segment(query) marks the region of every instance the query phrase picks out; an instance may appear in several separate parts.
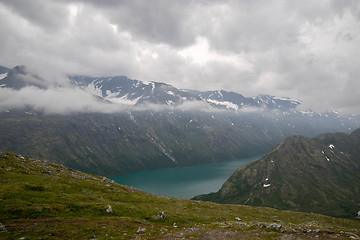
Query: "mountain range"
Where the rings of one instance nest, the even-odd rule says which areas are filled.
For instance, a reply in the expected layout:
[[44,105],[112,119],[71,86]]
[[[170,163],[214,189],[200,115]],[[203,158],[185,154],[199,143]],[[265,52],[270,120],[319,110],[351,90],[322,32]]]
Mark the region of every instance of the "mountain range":
[[[345,115],[334,112],[320,113],[296,110],[302,101],[288,98],[269,96],[245,97],[240,94],[222,90],[205,92],[179,89],[165,83],[132,80],[124,76],[104,77],[69,76],[59,81],[34,72],[25,66],[18,66],[11,69],[1,67],[0,88],[7,96],[0,104],[0,149],[54,161],[85,172],[111,176],[147,169],[163,167],[185,166],[202,163],[225,161],[252,156],[269,151],[286,137],[299,134],[309,137],[324,133],[338,131],[349,132],[360,126],[360,115]],[[78,111],[69,112],[53,111],[59,105],[64,105],[62,109],[69,109],[85,100],[89,101]],[[54,93],[58,96],[55,100],[47,98]],[[7,101],[16,105],[7,106]],[[102,110],[110,106],[112,110]]]
[[[178,89],[166,83],[154,82],[147,82],[130,79],[125,76],[102,77],[68,76],[69,81],[72,85],[80,88],[92,94],[110,102],[124,105],[135,106],[147,104],[156,104],[172,106],[178,106],[186,102],[194,102],[199,101],[208,104],[214,108],[233,110],[237,111],[244,108],[275,109],[284,111],[294,109],[301,104],[301,101],[284,97],[278,97],[266,95],[262,95],[254,97],[245,97],[238,93],[221,90],[204,92],[191,90]],[[25,66],[17,66],[12,69],[1,67],[1,75],[0,86],[4,88],[9,88],[18,90],[25,87],[32,86],[43,89],[49,88],[46,84],[50,82],[35,73],[34,73]]]
[[276,208],[296,211],[320,213],[340,217],[355,217],[360,209],[360,202],[358,197],[360,193],[360,128],[350,134],[334,133],[324,134],[311,139],[301,136],[292,136],[287,138],[272,150],[259,160],[248,164],[240,168],[226,181],[218,192],[195,197],[194,199],[225,203],[242,204],[254,206],[267,206]]

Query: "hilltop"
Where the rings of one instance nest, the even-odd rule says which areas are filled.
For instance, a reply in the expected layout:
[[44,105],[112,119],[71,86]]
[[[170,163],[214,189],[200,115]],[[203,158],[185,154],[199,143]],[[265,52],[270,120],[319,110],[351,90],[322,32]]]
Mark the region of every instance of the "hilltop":
[[341,217],[355,218],[360,208],[360,202],[358,197],[360,193],[360,128],[350,134],[340,133],[324,134],[311,139],[301,136],[288,137],[261,159],[241,167],[226,181],[218,192],[194,197],[197,199],[225,203],[245,204],[255,206],[267,206],[282,209],[307,212],[312,212]]

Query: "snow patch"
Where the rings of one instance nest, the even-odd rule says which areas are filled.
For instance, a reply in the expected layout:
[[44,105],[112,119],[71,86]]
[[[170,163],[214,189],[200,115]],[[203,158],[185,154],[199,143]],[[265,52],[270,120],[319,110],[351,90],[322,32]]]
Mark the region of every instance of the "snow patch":
[[8,74],[6,73],[2,74],[0,74],[0,80],[5,79],[3,78],[7,77]]
[[155,88],[155,83],[153,82],[151,82],[152,86],[152,92],[154,92]]
[[172,100],[168,100],[167,102],[166,100],[166,104],[170,106],[174,105],[174,102]]
[[227,101],[218,101],[210,99],[207,99],[207,101],[214,104],[219,105],[225,106],[227,109],[231,109],[238,110],[239,107],[237,107],[239,106],[231,102]]
[[270,186],[272,184],[263,184],[263,187],[266,188]]
[[297,99],[293,99],[285,97],[272,97],[273,99],[278,100],[285,101],[289,101],[293,103],[294,104],[300,104],[303,102]]
[[174,92],[170,91],[165,92],[169,95],[175,96]]
[[125,95],[121,97],[106,97],[105,99],[114,103],[120,104],[131,105],[135,105],[142,96],[139,97],[132,100],[127,99],[128,95]]
[[91,93],[97,96],[102,97],[103,97],[101,88],[95,85],[95,81],[97,80],[95,80],[89,84],[85,89],[86,91]]
[[335,147],[332,143],[331,145],[330,143],[329,148],[333,150]]
[[325,157],[327,161],[329,161],[331,160],[326,156]]

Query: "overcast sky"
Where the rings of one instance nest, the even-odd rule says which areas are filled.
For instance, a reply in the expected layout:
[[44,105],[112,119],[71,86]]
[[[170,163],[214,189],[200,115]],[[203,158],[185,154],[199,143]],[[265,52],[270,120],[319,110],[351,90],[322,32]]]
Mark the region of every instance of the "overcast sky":
[[318,111],[333,110],[360,113],[360,1],[356,0],[295,0],[291,1],[277,0],[236,0],[232,1],[220,0],[145,0],[139,1],[101,0],[78,1],[64,0],[0,0],[0,65],[11,67],[23,64],[30,67],[58,74],[80,74],[96,76],[124,75],[140,80],[166,82],[176,87],[203,90],[214,90],[221,89],[238,92],[246,96],[253,96],[263,94],[292,97],[303,101],[303,107]]

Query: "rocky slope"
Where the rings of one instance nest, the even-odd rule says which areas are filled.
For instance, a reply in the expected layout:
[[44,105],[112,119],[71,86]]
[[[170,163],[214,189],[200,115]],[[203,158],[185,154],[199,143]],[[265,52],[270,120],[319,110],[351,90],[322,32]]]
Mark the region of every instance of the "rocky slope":
[[338,133],[326,134],[310,139],[302,136],[293,136],[286,139],[261,159],[240,168],[226,181],[218,192],[207,195],[201,195],[194,198],[213,202],[243,204],[255,206],[267,206],[282,209],[320,213],[334,216],[355,217],[360,209],[360,202],[358,197],[360,193],[360,128],[351,134]]
[[228,205],[221,205],[213,203],[171,198],[149,194],[130,187],[119,185],[106,178],[87,174],[54,164],[9,153],[0,152],[0,239],[178,239],[315,239],[356,239],[360,234],[360,222],[354,220],[338,219],[320,215],[276,210],[271,208]]

